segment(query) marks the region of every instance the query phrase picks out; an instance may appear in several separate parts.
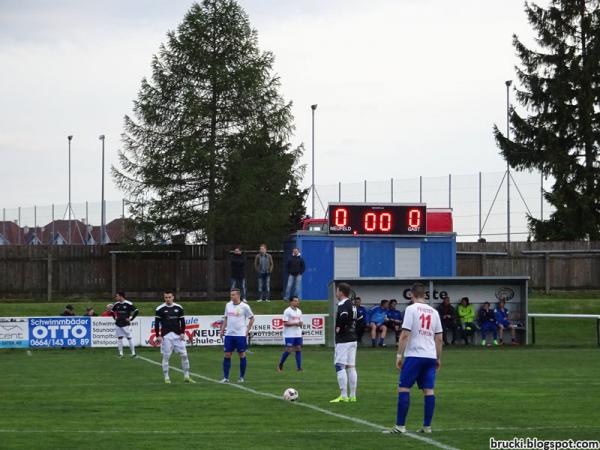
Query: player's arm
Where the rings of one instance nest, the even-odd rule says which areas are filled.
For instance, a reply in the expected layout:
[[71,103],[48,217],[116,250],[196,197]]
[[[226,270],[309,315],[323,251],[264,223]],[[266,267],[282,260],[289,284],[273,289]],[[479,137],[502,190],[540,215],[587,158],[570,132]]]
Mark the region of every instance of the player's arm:
[[227,316],[224,316],[223,320],[221,324],[220,333],[220,337],[223,337],[225,330],[227,326]]
[[396,359],[396,367],[400,370],[402,367],[404,354],[410,335],[411,331],[409,329],[403,328],[399,338]]
[[134,321],[134,320],[137,316],[139,313],[139,309],[135,308],[136,307],[132,305],[133,310],[134,309],[129,318],[129,321],[130,323]]
[[255,319],[253,315],[251,316],[250,316],[247,328],[247,335],[249,335],[255,321]]
[[443,334],[441,333],[436,333],[435,336],[436,357],[437,359],[437,369],[441,369],[441,359],[443,344]]
[[157,342],[159,342],[159,344],[162,340],[162,338],[160,334],[161,322],[161,318],[158,312],[157,313],[155,317],[155,324],[154,329],[156,337]]
[[185,318],[183,315],[179,317],[179,322],[180,338],[181,340],[185,340],[185,326],[186,328],[185,322]]

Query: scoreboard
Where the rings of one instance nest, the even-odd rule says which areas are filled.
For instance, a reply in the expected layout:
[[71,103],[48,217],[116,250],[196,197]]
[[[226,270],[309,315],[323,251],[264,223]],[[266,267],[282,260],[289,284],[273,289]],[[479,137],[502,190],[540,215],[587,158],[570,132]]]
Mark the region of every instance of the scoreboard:
[[427,232],[426,222],[427,218],[426,205],[419,203],[412,204],[370,203],[330,203],[328,210],[328,234],[333,235],[366,236],[424,236]]

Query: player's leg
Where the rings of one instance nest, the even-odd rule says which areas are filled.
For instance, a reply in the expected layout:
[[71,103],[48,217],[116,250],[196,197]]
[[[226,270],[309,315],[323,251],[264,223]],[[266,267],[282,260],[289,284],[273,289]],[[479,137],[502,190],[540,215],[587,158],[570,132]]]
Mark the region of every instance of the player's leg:
[[223,369],[223,373],[224,377],[220,382],[225,383],[229,381],[229,375],[231,367],[231,361],[232,353],[235,347],[235,343],[232,336],[224,336],[224,350]]
[[123,357],[123,336],[119,336],[117,339],[117,344],[119,357]]
[[166,383],[170,383],[169,370],[169,361],[173,348],[172,342],[168,335],[163,337],[161,344],[162,364],[162,369],[164,378]]
[[414,384],[419,371],[418,358],[408,357],[404,359],[401,370],[398,391],[396,426],[390,431],[397,433],[406,433],[406,419],[410,405],[410,389]]
[[263,285],[264,277],[263,279],[263,274],[259,273],[257,278],[258,290],[257,297],[257,302],[262,302],[264,296],[263,292],[264,288]]
[[246,301],[247,300],[246,291],[246,281],[245,277],[240,280],[241,287],[242,301]]
[[421,358],[420,371],[416,381],[424,396],[424,412],[423,427],[417,431],[419,432],[424,433],[431,433],[431,424],[435,408],[435,397],[434,392],[436,369],[436,360],[429,358]]
[[510,323],[509,326],[511,332],[511,336],[512,344],[514,345],[518,345],[518,343],[516,337],[516,328],[514,324]]
[[377,326],[375,323],[371,322],[369,325],[371,332],[371,337],[372,347],[376,347],[377,330]]
[[302,338],[301,337],[299,338],[295,338],[294,341],[295,357],[296,361],[297,371],[302,371],[302,343]]
[[487,344],[487,323],[483,323],[480,330],[481,334],[481,345],[484,346]]
[[497,326],[495,323],[491,323],[490,326],[493,338],[493,343],[494,345],[498,345],[497,336]]
[[346,370],[348,348],[347,343],[340,343],[335,345],[334,362],[338,384],[340,391],[340,396],[330,401],[331,403],[348,402],[348,392],[347,388],[348,382],[348,378]]
[[350,343],[348,353],[346,360],[347,362],[346,369],[350,391],[349,394],[349,402],[357,402],[356,395],[357,391],[358,377],[356,369],[356,357],[357,343]]
[[401,331],[399,325],[395,325],[394,327],[395,337],[395,343],[398,344]]
[[129,347],[130,348],[131,356],[134,357],[136,356],[135,346],[133,340],[131,332],[131,326],[126,326],[128,327],[123,327],[123,331],[125,332],[125,337],[127,338]]
[[270,287],[270,278],[271,276],[268,272],[264,277],[264,284],[265,296],[265,300],[266,302],[270,302],[270,294],[271,296]]
[[243,383],[245,380],[245,376],[247,365],[246,350],[247,352],[247,340],[245,336],[237,337],[237,341],[236,345],[238,353],[240,363],[239,370],[239,378],[238,382]]
[[380,335],[379,342],[379,346],[381,347],[385,347],[385,340],[387,333],[387,326],[384,324],[383,324],[379,326]]
[[293,339],[291,338],[285,338],[285,348],[281,356],[278,366],[278,370],[280,373],[283,369],[283,366],[286,360],[290,354],[293,348]]
[[504,331],[504,327],[503,323],[498,323],[498,334],[499,342],[501,343],[505,342],[503,340]]
[[195,383],[190,377],[190,364],[185,342],[185,341],[181,340],[178,335],[173,341],[173,345],[174,351],[180,355],[181,361],[181,365],[184,377],[184,382],[189,383]]

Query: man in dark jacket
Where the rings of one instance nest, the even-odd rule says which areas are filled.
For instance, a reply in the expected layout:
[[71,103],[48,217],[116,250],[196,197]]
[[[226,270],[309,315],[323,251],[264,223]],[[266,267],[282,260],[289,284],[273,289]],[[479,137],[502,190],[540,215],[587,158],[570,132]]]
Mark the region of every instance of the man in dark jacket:
[[489,302],[485,302],[479,312],[479,320],[481,328],[481,332],[482,340],[481,345],[484,346],[487,344],[486,336],[488,331],[491,331],[493,335],[493,341],[494,345],[498,345],[497,336],[497,327],[495,313],[491,308]]
[[245,259],[241,251],[240,246],[236,246],[234,250],[231,259],[231,283],[230,290],[235,288],[240,289],[241,293],[241,297],[242,301],[246,302],[246,291],[245,268]]
[[455,343],[457,331],[456,312],[454,308],[451,304],[449,297],[445,297],[442,302],[437,309],[440,316],[441,321],[443,329],[443,341],[444,345],[448,345],[447,334],[448,330],[452,330],[452,339],[451,344],[454,345]]
[[287,267],[288,278],[284,300],[288,301],[292,295],[301,299],[302,291],[302,275],[305,270],[305,263],[298,248],[293,248],[292,255],[287,262]]

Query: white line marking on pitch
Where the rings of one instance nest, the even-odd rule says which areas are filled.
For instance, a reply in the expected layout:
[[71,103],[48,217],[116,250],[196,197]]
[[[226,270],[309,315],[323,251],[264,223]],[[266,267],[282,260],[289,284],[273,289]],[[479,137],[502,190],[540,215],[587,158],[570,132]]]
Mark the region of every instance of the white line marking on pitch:
[[[379,431],[383,431],[388,428],[359,418],[342,414],[321,408],[317,406],[302,402],[294,402],[290,404],[310,409],[335,417],[373,428]],[[411,432],[402,435],[413,439],[421,441],[433,446],[446,450],[460,450],[456,448],[437,441],[433,439],[418,435]],[[228,383],[227,385],[256,395],[283,401],[281,397],[274,394],[258,391],[240,384]],[[204,380],[219,384],[219,380],[213,379],[196,373],[190,372],[191,375]],[[160,362],[138,355],[137,359],[145,361],[158,366],[163,366]],[[178,372],[183,372],[181,369],[170,366],[170,368]]]

